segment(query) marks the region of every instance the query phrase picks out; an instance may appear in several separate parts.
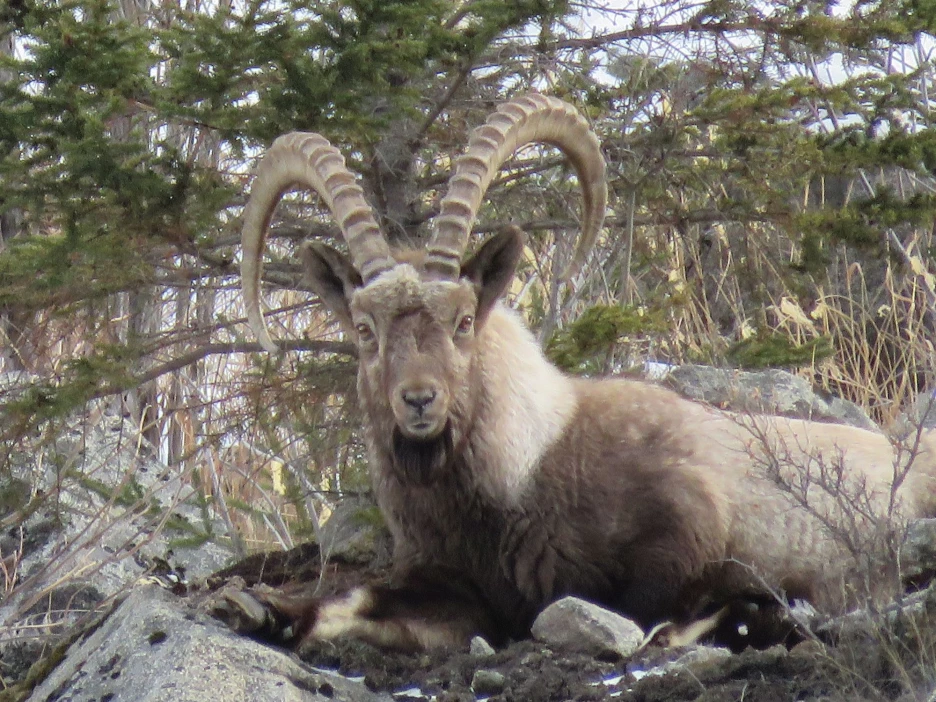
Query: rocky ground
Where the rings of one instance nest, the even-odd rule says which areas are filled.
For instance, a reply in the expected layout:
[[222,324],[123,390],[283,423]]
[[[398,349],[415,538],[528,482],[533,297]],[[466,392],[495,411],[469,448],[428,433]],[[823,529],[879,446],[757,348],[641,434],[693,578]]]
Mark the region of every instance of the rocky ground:
[[[923,590],[888,612],[848,618],[816,631],[821,640],[802,642],[789,651],[783,646],[734,654],[725,649],[706,646],[664,649],[652,646],[628,657],[586,654],[534,640],[518,641],[496,652],[477,645],[469,652],[427,655],[393,653],[359,643],[319,644],[294,654],[280,646],[236,634],[207,613],[212,610],[212,593],[206,588],[194,588],[183,597],[151,584],[132,588],[124,601],[71,635],[29,671],[30,683],[0,692],[0,699],[151,702],[304,701],[384,702],[433,699],[444,702],[484,700],[536,702],[578,700],[753,702],[793,701],[830,702],[893,700],[900,702],[932,702],[936,688],[936,589]],[[281,555],[235,567],[242,575],[222,572],[213,585],[239,578],[262,561],[275,575]],[[331,563],[340,580],[361,566]]]
[[[632,700],[636,702],[694,700],[764,702],[806,700],[831,702],[861,700],[936,701],[936,589],[930,588],[909,596],[886,612],[828,622],[816,628],[816,639],[805,641],[788,650],[783,646],[734,654],[725,649],[705,645],[671,649],[651,646],[625,659],[610,652],[598,656],[534,640],[518,641],[498,651],[487,650],[442,654],[403,654],[384,651],[362,643],[316,644],[299,651],[299,658],[319,669],[336,670],[344,676],[361,680],[368,689],[401,700],[433,699],[452,702],[475,700],[544,702],[568,700]],[[338,557],[329,568],[336,584],[378,575],[359,564],[346,564]],[[260,581],[256,560],[221,573],[215,585],[233,576]],[[264,560],[262,569],[280,581],[280,554]]]
[[858,680],[838,669],[819,647],[802,647],[790,653],[782,648],[731,654],[723,649],[655,650],[628,661],[603,661],[572,651],[556,651],[531,640],[514,644],[484,659],[461,653],[447,656],[402,656],[369,650],[362,652],[360,644],[310,656],[315,665],[335,666],[346,675],[363,676],[365,685],[373,691],[390,691],[397,700],[437,699],[441,702],[468,702],[480,698],[508,702],[535,702],[629,700],[646,702],[691,700],[769,702],[797,700],[843,700],[879,699],[880,688],[859,689]]
[[[384,574],[389,563],[389,541],[368,503],[344,502],[325,526],[321,545],[306,545],[285,553],[258,555],[219,571],[232,557],[228,543],[215,537],[224,527],[182,478],[141,452],[123,418],[104,413],[55,434],[37,449],[14,454],[9,473],[0,477],[0,700],[171,702],[242,702],[437,700],[544,700],[852,701],[936,702],[936,592],[925,580],[936,568],[936,523],[921,523],[902,552],[902,567],[918,591],[880,613],[859,613],[836,622],[815,623],[812,637],[794,647],[734,653],[710,646],[670,649],[652,646],[627,655],[612,647],[596,655],[549,637],[519,641],[495,652],[479,644],[470,652],[429,655],[395,654],[358,643],[319,644],[295,653],[276,643],[235,634],[212,615],[219,590],[227,585],[314,588],[323,595]],[[717,406],[736,406],[723,384],[745,386],[741,396],[769,399],[767,411],[814,416],[865,425],[855,407],[818,397],[786,376],[730,373],[689,367],[672,371],[668,383]]]

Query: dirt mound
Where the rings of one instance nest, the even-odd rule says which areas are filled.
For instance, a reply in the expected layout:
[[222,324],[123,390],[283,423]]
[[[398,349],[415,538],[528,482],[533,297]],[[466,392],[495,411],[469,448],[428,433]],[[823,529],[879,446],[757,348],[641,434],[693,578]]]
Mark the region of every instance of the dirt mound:
[[[844,657],[816,643],[801,644],[791,652],[780,646],[766,651],[748,650],[738,655],[719,649],[703,647],[675,650],[652,650],[628,661],[602,661],[575,652],[553,651],[533,641],[521,641],[482,659],[465,653],[425,655],[402,654],[383,651],[362,643],[318,644],[302,652],[300,657],[318,667],[334,669],[349,677],[361,677],[371,690],[392,692],[397,700],[436,698],[440,702],[468,702],[484,696],[493,702],[625,701],[642,702],[670,702],[704,700],[708,702],[788,702],[792,700],[823,700],[827,702],[854,702],[858,700],[896,699],[907,686],[897,679],[899,671],[859,671],[843,665]],[[488,686],[480,690],[477,682],[482,681]]]

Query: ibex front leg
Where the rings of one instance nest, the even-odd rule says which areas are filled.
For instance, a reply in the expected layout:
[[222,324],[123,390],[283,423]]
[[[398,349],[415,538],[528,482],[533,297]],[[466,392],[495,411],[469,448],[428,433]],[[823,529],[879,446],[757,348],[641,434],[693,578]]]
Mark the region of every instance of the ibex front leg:
[[497,644],[503,637],[488,606],[476,592],[455,574],[421,571],[413,571],[404,577],[399,585],[363,585],[337,596],[315,597],[274,592],[236,590],[224,594],[225,602],[215,611],[236,630],[301,648],[307,643],[352,638],[395,650],[412,651],[467,648],[473,636],[480,635]]

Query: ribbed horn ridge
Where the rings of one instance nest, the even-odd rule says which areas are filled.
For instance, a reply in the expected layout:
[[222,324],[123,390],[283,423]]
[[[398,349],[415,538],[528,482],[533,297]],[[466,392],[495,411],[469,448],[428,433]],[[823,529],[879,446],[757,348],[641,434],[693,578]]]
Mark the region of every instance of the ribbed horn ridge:
[[347,242],[353,265],[366,282],[395,265],[389,247],[376,221],[373,211],[339,151],[319,134],[295,132],[278,137],[259,163],[243,217],[242,242],[243,251],[241,269],[243,292],[249,324],[263,347],[271,353],[277,349],[269,334],[260,309],[259,286],[262,270],[262,255],[268,226],[273,212],[283,193],[292,186],[301,186],[315,191],[327,205]]
[[580,113],[571,105],[557,98],[532,93],[501,104],[482,126],[473,132],[465,152],[458,160],[446,194],[441,203],[440,214],[434,219],[434,232],[428,246],[426,266],[451,279],[457,278],[460,272],[461,259],[467,246],[469,235],[480,204],[492,180],[505,161],[520,148],[536,141],[559,147],[575,168],[583,193],[582,234],[572,260],[563,277],[568,279],[577,275],[603,224],[607,202],[606,166],[597,137]]

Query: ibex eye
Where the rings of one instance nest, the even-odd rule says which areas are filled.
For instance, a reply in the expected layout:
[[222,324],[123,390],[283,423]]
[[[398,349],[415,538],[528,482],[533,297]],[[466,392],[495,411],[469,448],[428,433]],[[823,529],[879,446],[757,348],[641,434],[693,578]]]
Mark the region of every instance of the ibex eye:
[[364,323],[360,323],[356,325],[356,330],[362,340],[369,340],[374,336],[370,326]]
[[473,316],[469,315],[464,315],[460,320],[457,327],[457,332],[461,334],[465,334],[469,333],[472,329],[474,320]]

